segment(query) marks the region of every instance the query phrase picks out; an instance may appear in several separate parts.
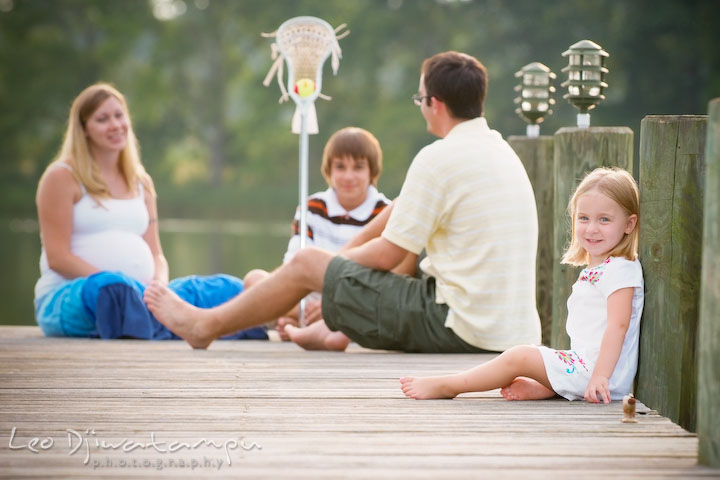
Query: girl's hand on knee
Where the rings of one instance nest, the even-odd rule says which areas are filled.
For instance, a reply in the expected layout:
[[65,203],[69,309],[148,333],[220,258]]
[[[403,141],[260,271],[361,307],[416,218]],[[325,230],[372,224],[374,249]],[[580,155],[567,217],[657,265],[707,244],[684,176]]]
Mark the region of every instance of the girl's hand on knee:
[[606,404],[610,403],[609,378],[598,375],[593,375],[586,389],[584,397],[587,402],[592,403],[598,403],[601,401]]

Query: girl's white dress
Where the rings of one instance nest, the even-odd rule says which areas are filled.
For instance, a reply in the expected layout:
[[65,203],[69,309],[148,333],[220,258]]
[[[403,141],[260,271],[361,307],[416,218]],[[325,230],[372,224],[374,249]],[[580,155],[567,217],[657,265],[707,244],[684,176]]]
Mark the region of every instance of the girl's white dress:
[[621,257],[610,257],[603,263],[595,267],[584,269],[573,286],[572,291],[567,303],[568,313],[566,328],[571,340],[571,350],[556,350],[542,346],[538,347],[542,355],[547,375],[554,391],[569,400],[583,399],[599,353],[602,340],[607,324],[607,299],[614,292],[623,288],[634,287],[630,322],[616,367],[609,381],[611,400],[621,400],[623,396],[631,392],[638,361],[639,329],[644,300],[644,285],[641,265],[638,260],[630,261]]

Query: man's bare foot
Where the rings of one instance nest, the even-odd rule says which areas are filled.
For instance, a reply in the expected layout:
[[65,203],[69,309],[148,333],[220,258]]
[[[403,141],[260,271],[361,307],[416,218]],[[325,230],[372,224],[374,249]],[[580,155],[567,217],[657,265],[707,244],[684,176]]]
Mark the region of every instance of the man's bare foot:
[[166,326],[174,333],[187,341],[193,348],[204,349],[215,339],[203,331],[204,322],[208,312],[187,303],[165,285],[153,283],[144,291],[144,300],[150,310],[159,322]]
[[448,377],[405,377],[400,379],[401,387],[404,394],[408,397],[421,400],[426,399],[454,398],[458,393],[451,385]]
[[556,395],[554,391],[549,389],[540,383],[533,379],[525,377],[516,377],[511,383],[511,384],[501,389],[501,395],[508,400],[537,400],[550,398]]
[[349,338],[339,331],[334,332],[329,329],[323,320],[319,320],[302,329],[289,324],[285,325],[285,331],[293,342],[307,350],[323,350],[344,351],[350,342]]

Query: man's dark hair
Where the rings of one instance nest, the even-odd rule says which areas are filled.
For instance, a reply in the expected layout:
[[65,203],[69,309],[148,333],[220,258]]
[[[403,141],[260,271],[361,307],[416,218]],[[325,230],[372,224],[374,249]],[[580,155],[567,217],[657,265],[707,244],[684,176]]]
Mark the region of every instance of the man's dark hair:
[[[486,69],[478,60],[469,55],[453,51],[450,51],[434,55],[423,62],[421,72],[424,77],[424,82],[427,97],[435,97],[445,103],[454,117],[464,119],[472,119],[483,115],[483,108],[488,82]],[[430,98],[425,99],[429,104]]]

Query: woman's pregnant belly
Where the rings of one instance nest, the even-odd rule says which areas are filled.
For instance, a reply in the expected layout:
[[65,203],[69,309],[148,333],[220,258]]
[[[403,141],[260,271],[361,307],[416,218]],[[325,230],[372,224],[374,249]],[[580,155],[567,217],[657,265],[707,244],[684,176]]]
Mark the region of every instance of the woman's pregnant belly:
[[113,230],[78,236],[73,242],[71,247],[73,253],[101,270],[118,271],[136,279],[146,285],[152,280],[154,273],[154,263],[152,254],[148,245],[141,236],[125,231]]

